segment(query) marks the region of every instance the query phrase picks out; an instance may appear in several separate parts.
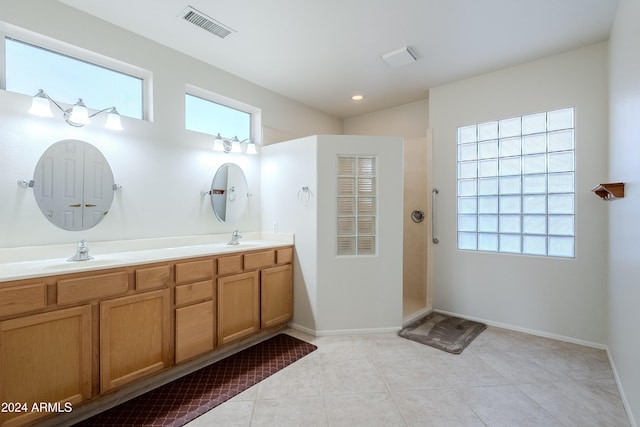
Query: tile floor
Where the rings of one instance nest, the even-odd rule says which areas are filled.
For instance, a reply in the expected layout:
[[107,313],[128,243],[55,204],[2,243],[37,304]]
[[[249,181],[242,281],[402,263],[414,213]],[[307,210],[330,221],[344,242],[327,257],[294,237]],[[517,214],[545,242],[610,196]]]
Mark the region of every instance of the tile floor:
[[220,426],[452,426],[630,426],[605,351],[496,328],[489,327],[460,355],[453,355],[389,334],[313,337],[291,329],[285,332],[318,345],[319,349],[188,424],[189,427]]

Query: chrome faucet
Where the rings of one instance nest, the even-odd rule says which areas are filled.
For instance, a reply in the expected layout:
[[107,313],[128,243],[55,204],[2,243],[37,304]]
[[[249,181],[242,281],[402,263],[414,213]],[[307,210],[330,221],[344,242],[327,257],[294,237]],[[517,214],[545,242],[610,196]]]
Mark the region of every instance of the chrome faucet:
[[232,237],[231,240],[226,244],[229,245],[239,245],[239,243],[238,239],[242,238],[242,236],[240,235],[238,230],[236,230],[232,233]]
[[84,239],[78,242],[77,247],[76,254],[72,257],[66,261],[84,261],[89,260],[94,258],[89,255],[89,251],[88,242]]

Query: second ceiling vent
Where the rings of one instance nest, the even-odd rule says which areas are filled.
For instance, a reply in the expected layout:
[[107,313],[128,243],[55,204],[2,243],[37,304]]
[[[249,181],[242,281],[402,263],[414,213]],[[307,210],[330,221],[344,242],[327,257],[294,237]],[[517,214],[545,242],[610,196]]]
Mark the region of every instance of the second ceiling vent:
[[217,21],[194,8],[190,6],[183,10],[180,16],[187,21],[223,39],[235,31],[231,28]]

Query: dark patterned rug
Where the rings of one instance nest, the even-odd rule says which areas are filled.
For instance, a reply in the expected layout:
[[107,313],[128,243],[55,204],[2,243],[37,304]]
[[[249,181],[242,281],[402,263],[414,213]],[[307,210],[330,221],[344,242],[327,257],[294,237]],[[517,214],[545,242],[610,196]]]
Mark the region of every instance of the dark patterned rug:
[[167,384],[76,424],[76,426],[181,426],[194,419],[315,350],[316,346],[284,334],[280,334]]
[[398,334],[402,337],[434,347],[453,354],[460,354],[467,346],[474,339],[486,328],[485,324],[453,317],[446,316],[438,313],[431,313],[425,317],[414,322],[401,330]]

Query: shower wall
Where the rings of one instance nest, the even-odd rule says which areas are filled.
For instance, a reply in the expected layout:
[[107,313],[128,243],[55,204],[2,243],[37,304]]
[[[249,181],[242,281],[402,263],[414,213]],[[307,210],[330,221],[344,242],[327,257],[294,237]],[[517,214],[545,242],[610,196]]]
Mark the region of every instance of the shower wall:
[[[398,137],[349,136],[322,135],[292,140],[263,147],[261,181],[262,229],[295,234],[294,289],[294,313],[293,326],[317,335],[358,332],[376,332],[398,330],[402,324],[403,234],[403,139]],[[376,156],[376,251],[370,255],[337,255],[337,192],[338,156]]]

